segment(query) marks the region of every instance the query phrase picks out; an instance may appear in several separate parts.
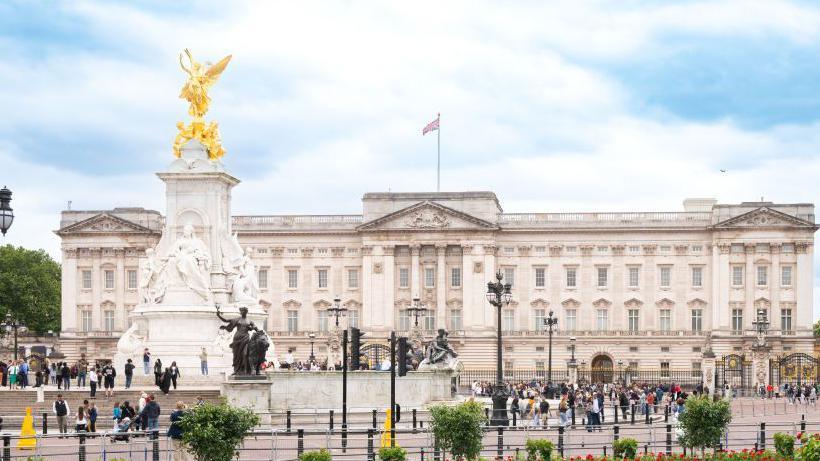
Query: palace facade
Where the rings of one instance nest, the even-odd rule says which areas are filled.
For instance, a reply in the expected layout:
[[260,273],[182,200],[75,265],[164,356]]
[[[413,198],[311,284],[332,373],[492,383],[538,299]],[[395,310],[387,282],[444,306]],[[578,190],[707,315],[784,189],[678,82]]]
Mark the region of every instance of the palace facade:
[[[766,337],[772,354],[812,353],[813,247],[816,226],[813,205],[760,202],[718,204],[713,199],[687,199],[681,212],[505,213],[493,192],[364,194],[362,215],[234,216],[232,226],[242,244],[253,249],[262,303],[278,357],[292,347],[298,360],[307,358],[311,349],[309,333],[315,333],[315,354],[322,358],[328,354],[328,338],[335,321],[328,309],[337,297],[349,312],[339,323],[366,331],[365,343],[385,343],[391,329],[405,335],[415,321],[406,310],[417,296],[428,310],[418,321],[430,338],[438,328],[447,328],[453,345],[468,368],[494,368],[497,312],[485,299],[486,285],[499,270],[512,286],[513,301],[501,312],[505,368],[546,368],[547,340],[543,322],[552,310],[559,321],[553,340],[553,368],[564,369],[569,355],[569,337],[576,337],[576,357],[581,364],[608,367],[617,363],[638,368],[701,369],[701,354],[708,346],[717,355],[748,355],[757,341],[757,312],[764,309],[768,323]],[[146,249],[157,245],[165,219],[157,212],[134,207],[92,211],[63,211],[58,235],[63,239],[61,350],[70,357],[112,358],[118,337],[130,326],[129,313],[139,301],[140,268]]]

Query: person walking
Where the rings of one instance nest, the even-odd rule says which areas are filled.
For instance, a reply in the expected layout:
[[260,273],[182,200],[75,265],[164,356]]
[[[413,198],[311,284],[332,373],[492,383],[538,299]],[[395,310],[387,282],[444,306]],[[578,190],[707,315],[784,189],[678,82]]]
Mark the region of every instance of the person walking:
[[148,375],[150,371],[150,361],[151,355],[148,348],[144,349],[143,359],[144,371],[144,375]]
[[130,357],[124,367],[125,381],[125,389],[129,389],[131,386],[133,376],[133,372],[135,368]]
[[87,432],[87,425],[88,423],[86,417],[86,412],[84,406],[78,406],[76,418],[75,423],[75,431],[78,433],[83,432]]
[[161,409],[159,405],[156,401],[154,394],[149,394],[148,399],[144,411],[146,415],[147,419],[147,426],[146,430],[151,431],[159,431],[158,420],[161,413]]
[[63,398],[63,394],[58,394],[56,400],[53,404],[53,412],[56,416],[58,427],[59,434],[63,434],[67,433],[67,416],[70,410],[67,402]]
[[542,397],[539,410],[541,414],[542,420],[542,427],[549,429],[549,414],[550,406],[548,401],[546,397]]
[[87,413],[89,428],[89,432],[96,432],[96,424],[98,413],[94,402],[90,402],[88,405]]
[[49,368],[49,373],[50,383],[53,385],[57,385],[57,368],[56,364],[52,364]]
[[18,380],[20,383],[20,388],[25,389],[28,385],[28,378],[29,366],[26,360],[22,360],[19,367],[18,372]]
[[171,367],[170,368],[171,374],[170,376],[174,391],[175,390],[177,389],[177,379],[181,376],[179,370],[175,361],[172,361]]
[[68,391],[70,388],[70,370],[67,363],[63,362],[62,367],[60,371],[61,377],[62,379],[63,389]]
[[159,388],[163,393],[164,395],[168,395],[171,387],[172,377],[172,373],[170,367],[165,369],[161,376]]
[[207,351],[205,347],[203,347],[202,346],[200,355],[199,355],[201,367],[201,374],[204,375],[208,375],[208,355]]
[[562,394],[558,409],[559,415],[559,426],[564,427],[568,426],[568,413],[569,407],[567,394]]
[[98,378],[99,376],[96,368],[92,367],[90,370],[89,380],[90,390],[90,397],[95,398],[98,385]]
[[184,415],[185,405],[181,400],[176,403],[176,409],[171,413],[170,418],[171,423],[168,429],[167,435],[170,439],[171,443],[171,449],[173,453],[172,457],[173,461],[188,461],[188,456],[182,441],[183,431],[179,423]]
[[103,368],[102,372],[106,398],[111,398],[114,394],[114,382],[115,384],[116,371],[112,364],[108,362]]
[[161,383],[161,379],[163,371],[161,359],[157,358],[154,364],[154,370],[153,368],[155,379],[155,385],[160,387]]

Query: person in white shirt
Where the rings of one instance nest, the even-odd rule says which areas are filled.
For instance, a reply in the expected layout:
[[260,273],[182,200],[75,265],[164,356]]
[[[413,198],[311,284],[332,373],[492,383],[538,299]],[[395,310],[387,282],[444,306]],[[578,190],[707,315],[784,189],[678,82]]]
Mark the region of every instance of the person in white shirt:
[[287,368],[289,369],[293,367],[295,360],[295,359],[292,353],[292,349],[289,349],[285,357],[285,362],[283,368]]
[[87,432],[87,425],[86,412],[84,406],[79,406],[78,408],[75,422],[76,426],[75,428],[76,432]]

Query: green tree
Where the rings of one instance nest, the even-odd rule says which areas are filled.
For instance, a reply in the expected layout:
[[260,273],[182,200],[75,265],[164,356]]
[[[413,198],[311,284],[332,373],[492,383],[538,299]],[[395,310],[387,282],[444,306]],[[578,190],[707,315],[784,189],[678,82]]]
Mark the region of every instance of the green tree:
[[814,337],[816,338],[820,338],[820,320],[819,320],[815,322],[813,328]]
[[437,444],[440,449],[451,452],[454,459],[462,459],[473,460],[478,458],[482,447],[482,426],[486,421],[483,406],[477,402],[469,401],[455,406],[439,405],[430,408],[432,419],[431,428]]
[[0,246],[0,317],[10,312],[31,330],[38,333],[44,333],[49,330],[60,331],[61,284],[61,267],[43,250],[31,250],[10,245]]
[[219,404],[207,403],[196,406],[186,411],[184,415],[178,423],[183,432],[182,439],[196,459],[200,461],[231,461],[237,454],[237,448],[244,439],[247,433],[259,424],[260,419],[252,410],[233,407],[224,402]]
[[715,448],[720,442],[732,417],[729,401],[722,399],[714,401],[705,396],[703,397],[690,397],[685,402],[684,410],[679,417],[679,423],[684,433],[679,442],[684,446],[691,448],[699,448],[702,452],[707,448]]

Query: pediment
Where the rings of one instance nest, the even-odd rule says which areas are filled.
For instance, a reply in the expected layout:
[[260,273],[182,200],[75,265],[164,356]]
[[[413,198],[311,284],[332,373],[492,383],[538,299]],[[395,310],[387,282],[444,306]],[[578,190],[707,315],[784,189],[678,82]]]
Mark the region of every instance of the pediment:
[[537,298],[530,303],[532,307],[536,308],[540,308],[544,309],[549,307],[549,301],[545,300],[541,298]]
[[72,234],[102,234],[115,233],[119,234],[123,233],[130,234],[159,234],[159,232],[127,220],[106,212],[95,215],[92,217],[65,227],[55,232],[60,236]]
[[625,307],[632,308],[636,308],[641,307],[644,303],[640,300],[636,298],[632,298],[624,302]]
[[301,307],[302,303],[293,299],[289,299],[291,300],[286,301],[282,304],[284,308],[288,309],[292,309]]
[[363,231],[375,231],[392,230],[415,231],[464,230],[494,230],[499,227],[493,223],[431,201],[424,201],[389,214],[360,225],[356,230]]
[[561,305],[565,308],[577,308],[580,306],[580,302],[572,298],[569,298],[561,302]]
[[674,306],[675,302],[674,301],[669,299],[670,298],[663,298],[655,303],[658,307],[667,308]]
[[816,224],[787,214],[768,207],[761,207],[751,211],[723,221],[714,225],[714,229],[735,228],[754,228],[777,227],[799,227],[816,229]]
[[695,298],[687,302],[687,305],[691,308],[700,308],[705,307],[707,303],[702,299],[699,298]]
[[612,302],[604,298],[600,298],[598,299],[592,303],[594,307],[599,308],[607,308],[611,306]]
[[318,309],[326,309],[332,306],[332,305],[333,304],[326,300],[322,299],[319,300],[313,303],[313,306]]
[[343,306],[350,310],[355,310],[361,308],[362,304],[358,301],[354,299],[349,299],[349,300],[343,303]]

